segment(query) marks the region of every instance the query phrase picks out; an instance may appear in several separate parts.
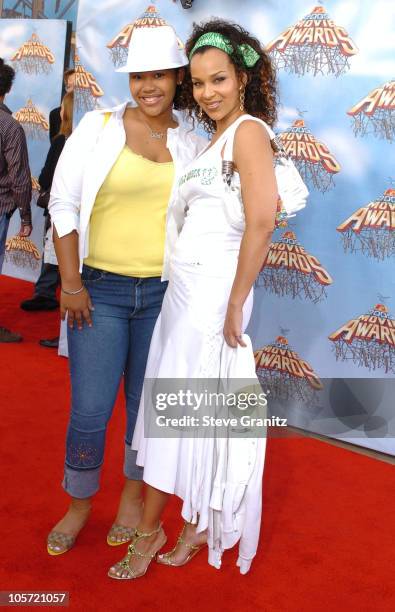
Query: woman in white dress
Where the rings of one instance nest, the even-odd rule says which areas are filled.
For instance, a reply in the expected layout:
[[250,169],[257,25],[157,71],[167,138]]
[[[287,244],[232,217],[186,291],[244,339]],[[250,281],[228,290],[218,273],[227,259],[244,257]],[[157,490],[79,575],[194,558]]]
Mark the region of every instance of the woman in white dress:
[[[183,104],[213,135],[210,145],[186,168],[179,182],[178,204],[173,211],[181,230],[171,258],[169,284],[152,339],[145,377],[149,379],[183,379],[254,378],[254,358],[250,340],[243,332],[251,315],[253,283],[266,256],[275,224],[278,198],[270,140],[263,121],[272,126],[276,115],[276,83],[270,61],[259,42],[240,27],[223,21],[215,20],[195,28],[186,46],[191,70],[184,82]],[[116,579],[132,579],[144,575],[152,558],[165,565],[179,566],[189,561],[207,541],[209,547],[209,563],[220,568],[222,551],[240,541],[238,565],[242,574],[247,572],[257,548],[261,511],[261,488],[265,448],[264,439],[228,440],[224,446],[212,437],[146,437],[144,426],[155,417],[154,407],[142,399],[132,446],[138,452],[137,463],[144,466],[144,480],[147,486],[143,514],[134,539],[124,559],[110,568],[108,575]],[[182,516],[186,522],[174,550],[157,556],[167,539],[160,519],[170,493],[183,499]],[[223,156],[229,149],[234,168],[231,190],[223,179]]]

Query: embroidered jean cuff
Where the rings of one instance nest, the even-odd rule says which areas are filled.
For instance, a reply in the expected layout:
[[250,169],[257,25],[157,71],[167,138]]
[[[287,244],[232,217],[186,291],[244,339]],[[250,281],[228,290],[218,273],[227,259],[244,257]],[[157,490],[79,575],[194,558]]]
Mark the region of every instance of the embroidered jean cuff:
[[93,496],[99,489],[100,476],[101,466],[93,469],[75,470],[66,465],[64,471],[64,478],[62,484],[63,487],[68,494],[73,497],[83,499]]

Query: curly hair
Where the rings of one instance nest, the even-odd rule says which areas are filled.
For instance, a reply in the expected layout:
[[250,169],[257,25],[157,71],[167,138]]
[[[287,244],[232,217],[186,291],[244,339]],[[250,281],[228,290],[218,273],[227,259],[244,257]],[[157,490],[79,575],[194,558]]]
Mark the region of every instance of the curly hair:
[[[276,75],[269,56],[263,49],[259,41],[239,25],[219,19],[214,19],[205,23],[193,25],[193,31],[186,44],[186,53],[188,57],[199,38],[205,33],[214,32],[221,34],[228,39],[233,48],[233,53],[229,57],[234,66],[238,75],[247,74],[247,80],[244,105],[246,112],[265,121],[268,125],[273,126],[277,117],[277,107],[278,99]],[[185,78],[176,97],[176,108],[180,110],[186,110],[191,118],[201,123],[206,131],[210,133],[215,132],[216,124],[204,111],[201,118],[198,114],[199,107],[193,97],[193,88],[189,66],[186,71]],[[259,54],[260,58],[254,66],[250,68],[246,67],[238,49],[240,44],[248,44]],[[203,46],[196,51],[196,53],[203,53],[211,47]]]
[[11,88],[13,81],[15,77],[15,73],[14,69],[10,66],[6,64],[2,58],[0,58],[0,96],[3,96],[9,92]]

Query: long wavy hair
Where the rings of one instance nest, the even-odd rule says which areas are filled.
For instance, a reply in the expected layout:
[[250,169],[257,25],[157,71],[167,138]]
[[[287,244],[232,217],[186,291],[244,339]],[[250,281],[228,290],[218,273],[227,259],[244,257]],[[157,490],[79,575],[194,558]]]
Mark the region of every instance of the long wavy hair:
[[[186,53],[188,57],[199,38],[204,34],[210,32],[220,33],[228,39],[233,48],[233,52],[229,57],[234,66],[238,75],[246,74],[247,78],[244,107],[246,112],[265,121],[268,125],[273,126],[276,120],[278,99],[276,75],[269,56],[262,47],[259,41],[239,25],[219,19],[214,19],[205,23],[199,24],[194,24],[193,31],[186,44]],[[216,131],[216,124],[204,111],[199,118],[199,107],[193,96],[193,88],[189,66],[186,70],[186,74],[175,101],[177,109],[186,110],[191,118],[199,122],[207,132],[212,133]],[[261,57],[253,67],[247,69],[237,48],[242,44],[249,44]],[[203,46],[196,51],[196,53],[203,53],[211,47]]]
[[63,118],[61,122],[60,129],[58,135],[64,135],[66,138],[71,135],[73,126],[73,113],[74,93],[72,90],[64,95],[62,100],[63,110]]

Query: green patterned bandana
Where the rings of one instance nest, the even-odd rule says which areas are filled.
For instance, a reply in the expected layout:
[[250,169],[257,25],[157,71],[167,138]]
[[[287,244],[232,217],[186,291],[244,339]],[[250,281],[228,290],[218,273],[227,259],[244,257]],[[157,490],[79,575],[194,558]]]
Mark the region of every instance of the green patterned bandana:
[[[189,55],[189,60],[191,60],[196,51],[200,48],[206,46],[216,47],[231,56],[234,51],[229,39],[219,33],[213,32],[209,32],[202,35],[197,41]],[[237,47],[246,67],[250,68],[254,66],[260,58],[259,54],[248,44],[242,44]]]

